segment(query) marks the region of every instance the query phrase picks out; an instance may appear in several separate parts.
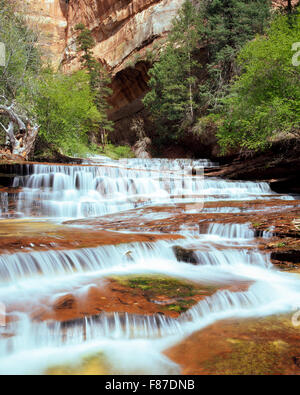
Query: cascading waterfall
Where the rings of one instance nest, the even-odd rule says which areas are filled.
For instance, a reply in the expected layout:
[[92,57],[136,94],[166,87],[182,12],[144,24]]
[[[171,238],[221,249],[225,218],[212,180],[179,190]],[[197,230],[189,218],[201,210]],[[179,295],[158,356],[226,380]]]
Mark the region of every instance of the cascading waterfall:
[[17,211],[26,216],[36,216],[74,218],[99,216],[151,204],[182,203],[192,203],[223,200],[242,200],[259,198],[263,195],[269,196],[275,196],[267,183],[228,181],[217,179],[203,179],[203,167],[210,167],[215,165],[211,162],[204,160],[193,161],[189,160],[174,161],[162,160],[138,160],[131,159],[118,162],[110,161],[105,166],[83,165],[79,166],[55,165],[23,165],[19,167],[21,175],[14,177],[13,188],[22,188],[17,200]]
[[0,255],[0,285],[10,283],[17,283],[19,280],[37,277],[46,277],[46,278],[91,272],[97,272],[116,267],[123,267],[127,265],[131,266],[139,261],[143,262],[149,260],[171,260],[175,258],[173,251],[170,247],[171,243],[162,241],[155,243],[143,243],[129,244],[114,246],[104,246],[96,248],[87,248],[75,250],[55,250],[27,253],[22,252],[13,254]]
[[236,238],[245,239],[252,239],[255,235],[253,230],[249,229],[249,225],[247,224],[221,224],[215,223],[213,224],[209,224],[208,230],[207,233],[216,235],[230,239]]
[[[119,373],[143,373],[170,374],[179,373],[179,367],[162,355],[163,351],[192,333],[216,321],[232,317],[253,317],[290,312],[296,303],[300,303],[300,282],[296,275],[276,271],[271,263],[269,254],[262,253],[256,246],[255,237],[272,237],[272,230],[258,235],[247,224],[219,222],[198,224],[189,228],[182,224],[180,232],[186,238],[174,241],[158,241],[151,243],[136,243],[64,250],[23,251],[12,254],[6,253],[0,254],[0,301],[6,305],[13,319],[2,331],[6,336],[0,337],[0,373],[43,373],[51,366],[79,361],[82,356],[102,352]],[[13,187],[21,190],[16,192],[17,210],[25,216],[67,218],[99,216],[147,205],[243,200],[278,198],[288,200],[293,198],[274,194],[267,183],[203,179],[200,168],[216,166],[207,160],[148,160],[132,159],[116,162],[100,158],[91,158],[82,166],[52,165],[23,165],[18,168],[19,175],[14,178]],[[62,296],[69,294],[85,296],[92,287],[100,287],[102,278],[114,275],[140,274],[156,274],[183,279],[206,285],[230,285],[237,281],[247,283],[248,289],[237,293],[224,288],[205,298],[177,318],[172,318],[162,315],[137,315],[125,313],[107,313],[63,323],[33,321],[30,317],[30,308],[43,306],[45,300],[55,303]],[[193,251],[196,263],[192,264],[181,261],[175,252],[178,247]],[[0,216],[5,217],[9,210],[9,195],[3,192],[0,196]],[[203,208],[203,212],[241,212],[239,207],[226,207],[225,203],[219,208]],[[141,212],[142,219],[151,219],[151,214]],[[165,218],[172,213],[159,213],[156,218]]]
[[96,248],[87,248],[75,250],[28,252],[0,255],[0,300],[8,306],[13,305],[16,301],[20,302],[37,303],[46,296],[55,302],[55,295],[60,295],[65,292],[87,292],[90,287],[97,286],[95,281],[113,274],[157,274],[210,284],[225,284],[233,280],[253,279],[252,266],[263,269],[271,267],[269,256],[252,250],[247,251],[228,248],[228,243],[224,244],[225,250],[221,251],[215,248],[207,249],[207,240],[199,241],[197,248],[194,252],[199,264],[192,265],[177,260],[173,247],[176,246],[189,247],[189,243],[195,243],[195,239],[173,241],[158,241],[154,243],[141,243],[123,244],[116,246],[104,246]]
[[[140,347],[142,343],[136,343],[140,338],[144,343],[142,361],[137,349],[136,360],[143,366],[148,358],[153,362],[153,352],[160,352],[196,330],[200,330],[218,320],[234,317],[250,317],[270,315],[279,312],[283,313],[289,311],[295,300],[300,302],[300,294],[299,281],[293,280],[289,280],[289,284],[294,286],[283,299],[278,293],[279,287],[270,284],[266,287],[266,283],[255,283],[247,292],[240,292],[220,291],[200,302],[177,319],[168,318],[160,315],[150,316],[143,316],[124,314],[105,314],[68,323],[33,323],[23,316],[7,328],[14,336],[3,339],[0,343],[0,373],[9,374],[16,370],[15,365],[26,356],[26,365],[19,372],[34,373],[43,373],[43,369],[60,364],[65,359],[70,364],[73,358],[101,351],[108,359],[117,344],[118,353],[126,352],[123,356],[128,364],[131,353],[126,353],[129,344],[132,348],[136,344]],[[168,374],[169,370],[162,370],[159,372]],[[130,373],[128,366],[123,373]],[[148,366],[148,374],[152,367]],[[47,363],[45,367],[45,356]]]
[[5,215],[8,211],[8,193],[6,192],[2,193],[0,193],[0,217]]

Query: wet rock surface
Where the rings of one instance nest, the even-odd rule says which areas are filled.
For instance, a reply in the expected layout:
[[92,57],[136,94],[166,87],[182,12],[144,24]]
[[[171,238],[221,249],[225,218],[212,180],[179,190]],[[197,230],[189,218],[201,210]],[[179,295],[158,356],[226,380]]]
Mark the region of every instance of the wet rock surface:
[[43,309],[34,313],[32,317],[36,320],[53,320],[66,322],[77,319],[97,315],[103,312],[107,313],[112,312],[149,315],[160,314],[175,318],[206,297],[211,295],[218,289],[229,289],[235,291],[248,288],[248,284],[228,284],[221,286],[195,283],[164,276],[150,275],[131,275],[129,276],[119,276],[104,279],[100,282],[91,286],[84,300],[75,294],[67,294],[58,298],[51,304],[44,302],[48,305],[47,309]]
[[[102,158],[96,167],[91,159],[81,166],[37,165],[9,169],[15,187],[1,188],[0,253],[0,299],[6,303],[7,327],[0,334],[0,341],[6,344],[2,349],[10,351],[0,355],[0,372],[15,370],[18,352],[30,353],[26,371],[51,374],[117,374],[139,373],[146,374],[298,374],[299,334],[284,315],[270,318],[246,318],[269,315],[278,304],[278,311],[288,309],[282,301],[296,302],[298,297],[300,199],[274,194],[265,183],[231,182],[210,177],[201,190],[201,177],[197,178],[199,163],[190,164],[188,170],[183,170],[187,162],[181,161],[134,160],[123,163],[104,164]],[[46,345],[55,356],[51,362],[35,361],[35,352]],[[65,346],[74,352],[73,361],[63,351]],[[210,174],[221,170],[211,166]],[[127,360],[135,348],[134,359]]]
[[[119,215],[116,221],[113,215],[108,218],[79,220],[69,222],[69,224],[78,224],[101,229],[109,229],[115,231],[129,229],[133,231],[140,231],[147,230],[152,232],[169,233],[174,234],[183,230],[182,224],[186,230],[190,229],[197,234],[205,233],[210,223],[233,224],[248,224],[253,230],[254,236],[258,238],[261,249],[271,253],[272,262],[286,268],[293,268],[300,263],[300,230],[299,226],[300,212],[300,200],[286,201],[275,200],[259,201],[209,202],[204,205],[202,212],[196,213],[186,213],[186,207],[182,205],[167,206],[163,207],[147,208],[126,213],[123,218]],[[177,257],[185,262],[197,264],[193,250],[180,247],[173,247]],[[220,212],[206,213],[206,209],[216,211],[220,208],[224,208],[225,203],[226,210],[238,209],[239,212],[227,213]],[[156,220],[145,220],[144,215],[150,214],[162,217]],[[260,239],[266,234],[268,239]]]
[[189,249],[178,246],[174,246],[173,249],[175,253],[177,260],[188,263],[191,263],[196,265],[198,262],[197,258],[193,249]]
[[291,324],[291,316],[273,316],[273,317],[242,320],[234,320],[222,321],[194,334],[175,347],[167,351],[167,355],[175,361],[180,361],[182,368],[182,374],[200,375],[205,374],[238,375],[300,375],[300,370],[297,362],[300,351],[300,330]]
[[174,240],[183,238],[179,235],[131,233],[120,233],[103,230],[84,229],[65,226],[53,223],[27,220],[15,220],[2,220],[0,231],[0,247],[3,252],[13,253],[21,249],[25,252],[38,251],[46,251],[50,249],[59,250],[89,248],[105,245],[113,245],[138,242],[154,242],[158,240]]

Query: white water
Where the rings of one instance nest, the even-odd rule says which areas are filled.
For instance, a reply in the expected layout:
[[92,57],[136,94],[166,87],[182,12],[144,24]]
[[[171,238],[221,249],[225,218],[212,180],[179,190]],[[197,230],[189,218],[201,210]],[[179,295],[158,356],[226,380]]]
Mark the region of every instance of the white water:
[[[17,211],[26,216],[34,216],[74,218],[99,216],[151,204],[182,203],[202,203],[207,201],[256,199],[258,198],[279,196],[272,192],[268,184],[264,182],[236,182],[217,179],[203,179],[203,166],[210,167],[215,164],[205,160],[192,161],[188,160],[171,161],[167,160],[140,160],[130,159],[123,161],[107,161],[106,165],[67,166],[63,165],[26,165],[20,166],[21,175],[14,178],[13,188],[22,187],[17,199]],[[199,211],[201,208],[199,204],[193,208]],[[288,199],[290,197],[279,197]]]
[[211,297],[200,302],[194,307],[177,319],[172,319],[161,316],[140,316],[124,314],[103,314],[98,317],[89,318],[71,323],[67,326],[57,323],[50,324],[46,323],[39,324],[30,322],[26,317],[20,317],[20,320],[9,328],[15,336],[0,341],[0,373],[4,374],[19,373],[41,373],[49,367],[65,363],[72,364],[80,363],[80,357],[102,352],[113,364],[118,373],[143,373],[162,374],[179,373],[179,369],[159,353],[193,332],[201,329],[215,321],[232,317],[255,317],[287,312],[291,310],[296,302],[300,303],[299,279],[282,277],[272,274],[272,284],[261,281],[256,282],[247,292],[239,292],[219,291]]
[[0,193],[0,217],[4,216],[8,211],[8,195],[5,191],[4,193]]
[[[190,334],[216,321],[231,317],[255,317],[290,312],[296,304],[300,304],[300,281],[296,275],[279,272],[272,267],[269,255],[262,253],[256,248],[254,234],[247,224],[230,224],[213,223],[188,229],[183,223],[181,233],[187,238],[174,242],[138,243],[63,251],[22,252],[0,255],[0,301],[19,319],[1,330],[13,336],[0,339],[0,374],[29,373],[43,373],[49,367],[65,363],[79,365],[82,357],[100,352],[104,354],[114,373],[128,374],[132,373],[175,374],[180,373],[180,368],[162,354],[163,350],[175,344]],[[61,217],[78,217],[116,212],[145,204],[157,204],[180,201],[198,202],[196,195],[205,195],[205,200],[223,200],[264,199],[265,195],[287,199],[291,198],[273,194],[267,183],[235,182],[213,179],[201,181],[201,177],[187,175],[185,167],[196,167],[213,165],[205,162],[146,161],[130,160],[126,162],[105,166],[59,166],[35,165],[24,168],[24,174],[14,179],[14,186],[23,188],[18,198],[18,210],[26,215]],[[54,304],[61,296],[69,294],[82,298],[94,287],[100,287],[102,279],[111,274],[142,274],[149,273],[166,275],[221,287],[238,281],[250,284],[248,290],[243,292],[220,290],[203,300],[177,319],[171,319],[163,315],[150,316],[111,313],[76,321],[68,324],[32,322],[28,314],[45,306],[45,300]],[[184,248],[192,248],[197,259],[197,265],[177,261],[173,248],[176,244]],[[7,211],[8,203],[7,196],[1,195],[1,215]],[[267,232],[264,237],[272,236]]]

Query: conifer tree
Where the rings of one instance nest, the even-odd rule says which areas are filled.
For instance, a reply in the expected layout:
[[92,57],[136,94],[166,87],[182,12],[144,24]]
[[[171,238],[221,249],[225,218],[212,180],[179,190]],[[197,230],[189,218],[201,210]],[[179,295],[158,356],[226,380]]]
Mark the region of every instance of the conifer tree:
[[186,1],[173,23],[172,31],[169,36],[168,41],[159,60],[149,72],[151,78],[149,84],[151,91],[144,97],[144,103],[151,113],[152,117],[160,129],[171,122],[176,129],[180,130],[185,122],[191,123],[194,119],[196,107],[196,103],[194,95],[196,84],[196,71],[199,65],[193,56],[197,43],[196,16],[195,8],[190,1]]
[[212,110],[217,111],[222,105],[222,99],[227,93],[232,79],[238,72],[236,60],[238,52],[247,41],[253,39],[255,34],[263,32],[270,16],[270,0],[186,0],[174,21],[166,44],[158,61],[149,72],[150,77],[149,86],[151,90],[144,98],[144,103],[161,134],[173,138],[177,139],[181,132],[187,130],[197,116],[203,116]]
[[79,32],[77,39],[78,49],[82,54],[80,60],[83,68],[87,70],[90,76],[90,80],[91,90],[95,97],[95,103],[99,112],[101,115],[100,127],[101,139],[102,144],[105,145],[105,135],[113,130],[113,122],[108,119],[107,111],[110,107],[107,100],[112,93],[110,86],[111,80],[109,74],[106,69],[95,57],[92,50],[95,45],[95,41],[90,30],[86,28],[82,23],[75,26],[75,30]]

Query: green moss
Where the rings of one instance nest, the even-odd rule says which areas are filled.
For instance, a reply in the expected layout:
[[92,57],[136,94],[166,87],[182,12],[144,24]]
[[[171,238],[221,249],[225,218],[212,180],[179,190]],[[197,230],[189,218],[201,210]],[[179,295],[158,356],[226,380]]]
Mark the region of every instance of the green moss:
[[142,276],[122,278],[121,282],[125,285],[131,288],[138,288],[144,291],[149,291],[153,296],[160,295],[171,297],[175,296],[180,297],[193,296],[195,293],[195,285],[187,282],[167,277],[157,276]]
[[281,248],[286,246],[286,243],[282,242],[279,242],[277,245],[278,248]]
[[226,339],[231,344],[232,352],[218,356],[205,363],[205,367],[212,373],[216,374],[233,375],[267,375],[282,374],[282,368],[290,358],[289,353],[289,345],[281,340],[270,342],[262,340],[250,341],[235,339]]
[[182,308],[183,310],[182,306],[178,305],[177,305],[172,304],[168,306],[167,309],[173,311],[180,312],[178,313],[182,312]]
[[[167,276],[153,275],[142,275],[141,276],[133,275],[119,277],[119,276],[112,278],[124,286],[132,289],[133,290],[140,290],[147,299],[155,301],[156,298],[163,297],[167,299],[165,305],[161,306],[162,310],[176,311],[180,313],[186,311],[198,301],[192,298],[193,296],[201,294],[202,295],[210,295],[216,291],[217,287],[209,285],[201,285],[183,280],[172,278]],[[170,299],[170,303],[168,303],[168,299]]]
[[181,313],[186,311],[195,304],[195,300],[193,299],[179,299],[176,304],[171,304],[166,306],[166,310],[167,309],[171,311],[175,311]]
[[262,224],[257,222],[253,222],[252,225],[254,228],[257,228],[261,226]]
[[59,365],[49,368],[46,372],[47,375],[103,375],[108,374],[107,361],[102,353],[97,353],[99,354],[90,355],[82,358],[81,362],[78,364],[69,364]]
[[100,149],[100,153],[105,155],[111,158],[112,159],[117,160],[123,158],[132,158],[136,156],[134,154],[130,147],[126,145],[122,146],[116,146],[112,144],[106,144],[103,149]]

